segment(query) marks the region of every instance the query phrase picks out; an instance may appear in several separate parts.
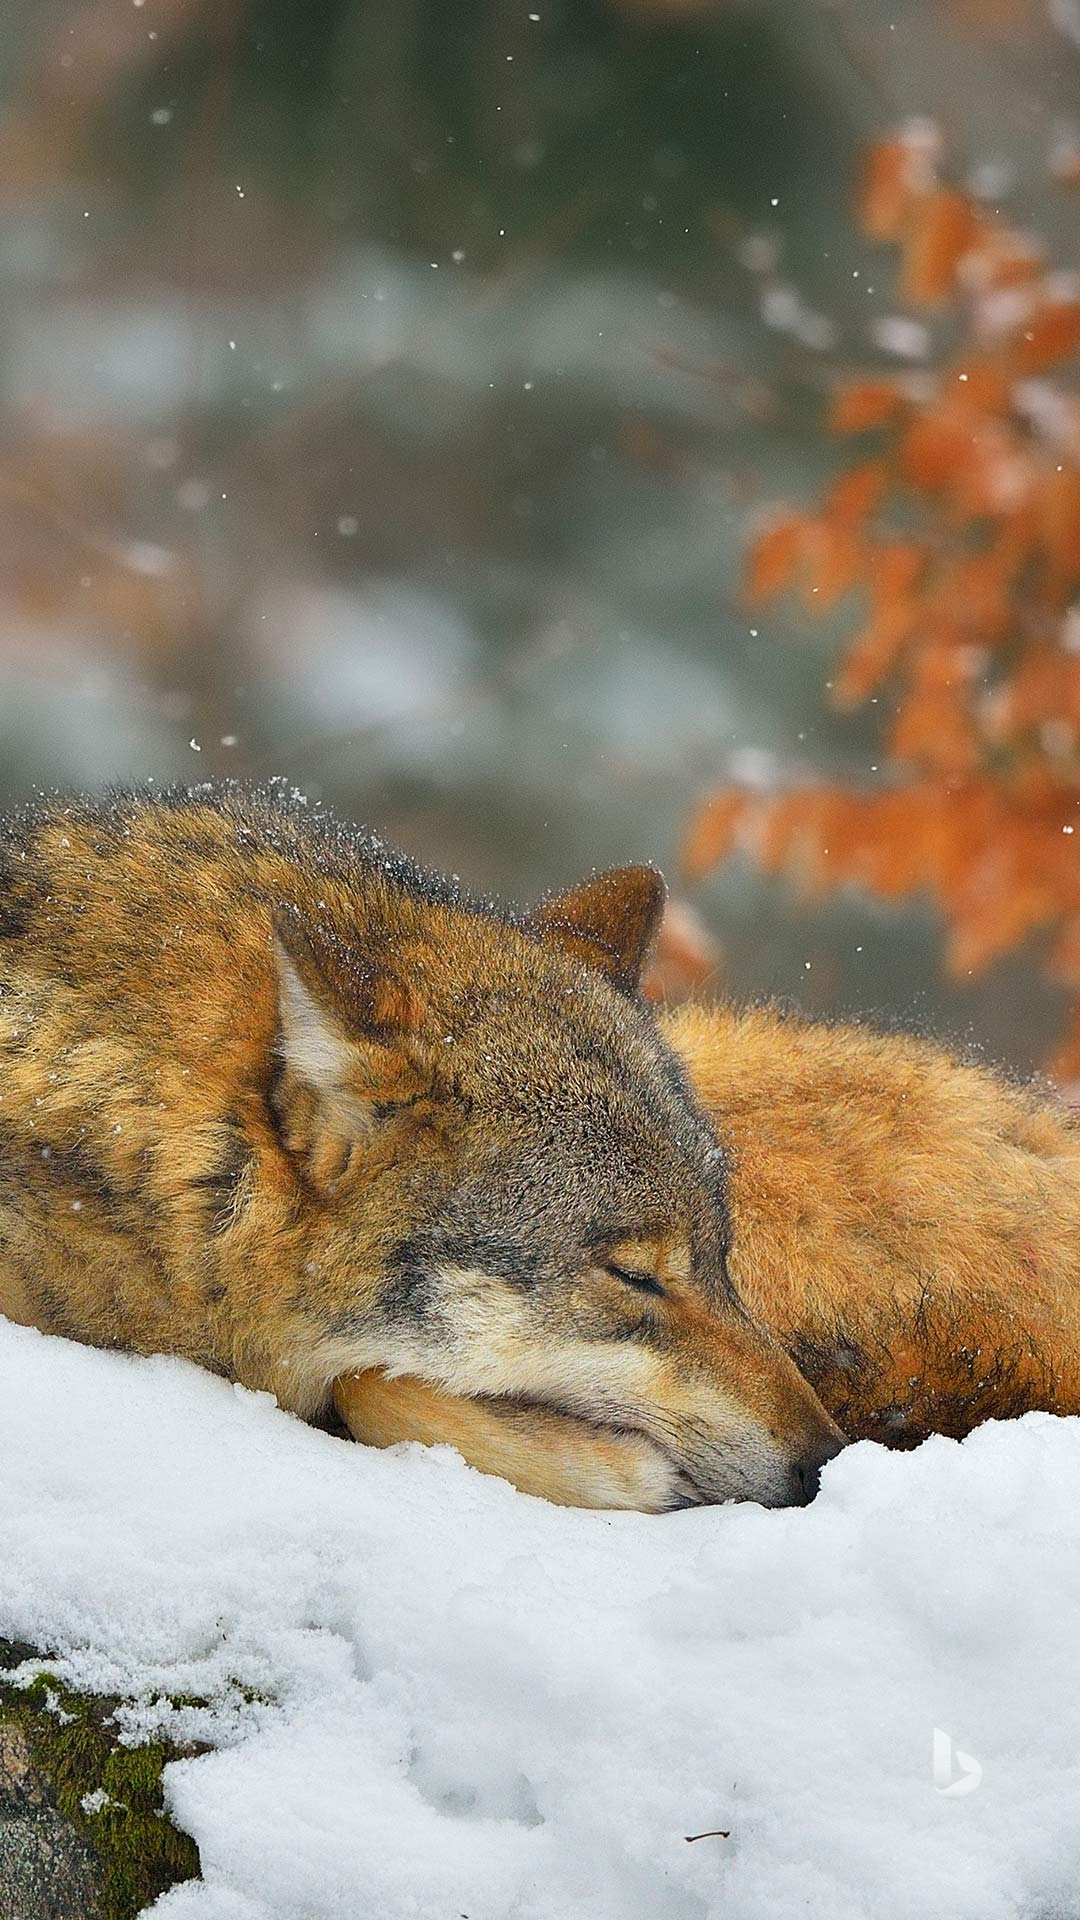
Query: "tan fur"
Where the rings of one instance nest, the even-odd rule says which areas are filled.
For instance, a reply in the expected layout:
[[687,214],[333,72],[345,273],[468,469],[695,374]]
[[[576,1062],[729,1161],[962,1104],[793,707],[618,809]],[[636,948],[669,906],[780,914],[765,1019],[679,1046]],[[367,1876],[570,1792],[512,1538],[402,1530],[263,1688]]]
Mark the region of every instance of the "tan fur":
[[[427,1383],[406,1377],[391,1379],[376,1369],[362,1375],[346,1376],[339,1385],[338,1404],[343,1416],[352,1408],[365,1443],[382,1447],[406,1439],[427,1444],[451,1443],[478,1470],[511,1480],[521,1491],[549,1499],[556,1504],[608,1508],[637,1508],[653,1500],[663,1505],[665,1480],[650,1442],[535,1407],[442,1395]],[[452,1410],[452,1432],[446,1426],[446,1409]]]
[[[731,1274],[750,1309],[778,1335],[848,1436],[911,1446],[933,1431],[962,1436],[981,1420],[1037,1410],[1080,1412],[1080,1131],[1066,1109],[918,1040],[882,1036],[863,1028],[806,1024],[765,1010],[683,1008],[662,1022],[729,1154],[733,1232]],[[508,1432],[499,1407],[485,1408],[486,1434],[476,1412],[424,1388],[395,1404],[399,1384],[369,1376],[339,1383],[338,1405],[358,1437],[376,1429],[380,1443],[416,1437],[457,1444],[467,1457],[536,1490],[539,1459],[549,1463],[542,1490],[555,1499],[587,1476],[592,1437],[578,1432],[576,1463],[520,1422]]]
[[335,1376],[376,1368],[501,1405],[509,1420],[536,1418],[567,1495],[654,1508],[744,1494],[774,1503],[806,1499],[840,1436],[794,1364],[744,1309],[728,1279],[724,1168],[713,1138],[634,990],[662,901],[661,882],[645,868],[597,878],[521,917],[499,911],[277,795],[205,792],[45,806],[0,831],[0,1312],[73,1338],[142,1352],[169,1351],[276,1395],[284,1406],[309,1417],[327,1407]]

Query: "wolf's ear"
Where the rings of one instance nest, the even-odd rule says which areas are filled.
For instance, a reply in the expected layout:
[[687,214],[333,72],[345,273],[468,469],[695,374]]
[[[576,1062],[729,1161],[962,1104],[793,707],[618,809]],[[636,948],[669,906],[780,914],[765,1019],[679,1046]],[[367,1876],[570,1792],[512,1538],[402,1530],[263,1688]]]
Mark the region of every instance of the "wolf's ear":
[[329,1189],[344,1169],[354,1146],[373,1132],[380,1108],[390,1107],[416,1093],[423,1085],[422,1051],[418,1039],[426,1011],[421,997],[386,966],[367,963],[325,929],[309,927],[295,908],[278,906],[273,913],[273,949],[278,991],[279,1038],[270,1098],[284,1144],[303,1161],[312,1184]]
[[635,994],[666,903],[666,888],[662,876],[654,868],[642,866],[608,870],[546,900],[526,916],[527,927],[559,945],[586,965],[603,973],[620,991]]

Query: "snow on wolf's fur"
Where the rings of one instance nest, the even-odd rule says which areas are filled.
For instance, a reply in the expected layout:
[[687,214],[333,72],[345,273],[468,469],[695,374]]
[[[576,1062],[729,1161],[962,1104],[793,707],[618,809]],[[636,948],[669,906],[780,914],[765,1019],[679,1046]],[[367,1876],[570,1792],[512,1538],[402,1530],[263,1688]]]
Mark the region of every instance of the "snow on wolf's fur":
[[[901,1455],[860,1444],[831,1463],[810,1509],[767,1512],[753,1505],[692,1510],[664,1518],[555,1509],[476,1474],[445,1450],[374,1453],[309,1430],[271,1403],[174,1360],[138,1360],[84,1349],[0,1322],[0,1634],[64,1650],[67,1678],[132,1699],[135,1729],[161,1718],[155,1694],[207,1695],[216,1704],[184,1725],[214,1739],[217,1750],[166,1773],[168,1804],[200,1846],[204,1877],[163,1897],[162,1920],[668,1920],[996,1920],[1075,1915],[1080,1871],[1080,1421],[1037,1415]],[[950,1797],[934,1787],[934,1727],[983,1767],[977,1790]]]

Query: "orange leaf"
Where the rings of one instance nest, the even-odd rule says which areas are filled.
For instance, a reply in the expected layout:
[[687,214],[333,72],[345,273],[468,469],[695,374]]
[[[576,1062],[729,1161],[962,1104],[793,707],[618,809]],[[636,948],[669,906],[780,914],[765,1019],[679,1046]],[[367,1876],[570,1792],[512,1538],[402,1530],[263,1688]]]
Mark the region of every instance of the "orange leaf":
[[851,865],[850,878],[889,899],[907,894],[927,879],[928,825],[930,814],[926,787],[906,787],[862,799],[860,810],[861,830]]
[[955,776],[973,772],[979,763],[979,748],[972,719],[960,691],[954,686],[924,684],[898,711],[889,736],[889,751],[894,758],[911,763],[936,775]]
[[862,805],[860,796],[841,788],[822,788],[804,796],[804,825],[798,850],[801,897],[807,901],[815,900],[830,889],[842,884],[850,877],[855,827]]
[[891,541],[881,543],[872,549],[868,559],[868,583],[875,606],[881,608],[898,599],[906,598],[915,588],[924,567],[926,558],[924,550],[913,542]]
[[835,525],[826,520],[819,520],[808,527],[805,542],[803,596],[809,610],[820,612],[831,608],[854,586],[858,577],[862,549],[846,525]]
[[828,418],[829,431],[838,434],[866,431],[886,426],[892,422],[903,405],[903,396],[894,382],[882,379],[868,379],[841,385],[832,397]]
[[870,147],[863,161],[857,197],[857,213],[864,232],[876,241],[894,241],[898,239],[917,196],[932,183],[931,153],[926,144],[901,136],[877,142]]
[[1045,250],[1040,242],[1005,225],[984,219],[970,261],[978,289],[984,293],[1031,287],[1044,271]]
[[800,790],[778,794],[759,811],[756,852],[758,865],[765,874],[776,874],[792,857],[806,826],[809,796]]
[[699,807],[692,816],[685,834],[681,854],[682,870],[688,881],[699,880],[731,852],[738,827],[745,817],[752,799],[744,789],[726,788],[714,794]]
[[983,355],[968,354],[959,357],[945,375],[948,394],[956,407],[969,413],[1007,414],[1011,401],[1011,374],[1000,358]]
[[850,528],[866,518],[880,503],[888,484],[888,471],[883,460],[858,465],[839,477],[826,494],[823,511],[826,519]]
[[887,676],[894,666],[913,628],[916,612],[910,604],[899,602],[886,607],[873,622],[852,644],[833,684],[833,702],[840,710],[849,710],[861,704]]
[[930,306],[942,305],[953,293],[958,265],[974,244],[979,228],[977,212],[970,197],[959,190],[942,188],[921,198],[913,213],[903,254],[900,282],[901,297],[907,304]]
[[1015,948],[1053,915],[1053,903],[1044,886],[1017,884],[989,893],[981,892],[978,901],[955,921],[947,947],[947,967],[955,975],[977,973],[1002,954]]
[[1013,355],[1016,371],[1022,377],[1037,375],[1071,357],[1080,347],[1080,301],[1066,301],[1040,307],[1022,328],[1013,343]]
[[1035,471],[1030,454],[1021,444],[1010,423],[986,415],[972,419],[968,458],[953,475],[951,489],[954,518],[960,522],[988,517],[996,519],[1004,514],[1013,516],[1025,505],[1034,485]]
[[899,450],[900,466],[904,478],[914,487],[927,492],[940,491],[961,474],[971,457],[974,435],[972,423],[947,404],[941,404],[917,416],[908,427]]
[[788,515],[772,521],[761,530],[750,546],[744,596],[750,605],[759,605],[777,596],[790,586],[799,555],[806,522],[803,516]]
[[952,627],[959,643],[989,647],[999,645],[1009,637],[1015,621],[1015,611],[1011,600],[1009,574],[996,549],[988,551],[961,552],[954,558],[944,559],[938,572],[933,593],[923,603],[932,620]]
[[1053,584],[1067,587],[1080,578],[1080,471],[1069,465],[1044,474],[1039,490],[1039,517],[1042,540],[1048,559],[1052,564]]

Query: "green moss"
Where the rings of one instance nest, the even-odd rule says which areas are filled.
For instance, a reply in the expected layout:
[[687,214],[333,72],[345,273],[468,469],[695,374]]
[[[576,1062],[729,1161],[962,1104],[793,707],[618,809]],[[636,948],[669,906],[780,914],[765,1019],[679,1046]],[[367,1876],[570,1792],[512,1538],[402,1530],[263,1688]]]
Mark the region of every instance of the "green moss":
[[162,1771],[167,1761],[203,1750],[157,1741],[135,1747],[122,1746],[112,1719],[118,1700],[73,1693],[45,1673],[24,1689],[5,1680],[3,1669],[32,1656],[32,1649],[0,1644],[0,1717],[19,1720],[35,1762],[51,1785],[60,1812],[81,1830],[100,1862],[102,1920],[131,1920],[173,1883],[198,1876],[199,1862],[195,1844],[173,1826],[163,1811]]

